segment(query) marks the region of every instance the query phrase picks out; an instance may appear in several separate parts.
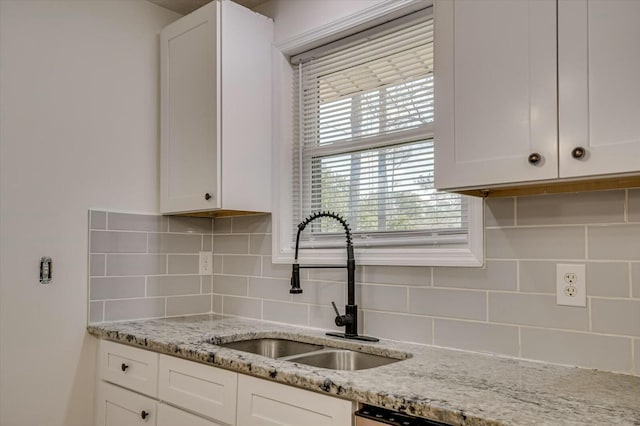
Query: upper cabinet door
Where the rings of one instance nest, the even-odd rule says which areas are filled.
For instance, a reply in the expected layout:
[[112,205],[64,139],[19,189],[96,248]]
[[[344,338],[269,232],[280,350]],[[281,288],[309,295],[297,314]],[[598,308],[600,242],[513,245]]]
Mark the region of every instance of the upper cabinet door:
[[[640,1],[622,0],[559,0],[558,8],[559,90],[559,142],[560,177],[571,177],[634,172],[640,169]],[[576,158],[572,155],[576,146],[585,148],[584,156]]]
[[174,213],[198,210],[209,210],[220,208],[220,113],[219,102],[220,87],[218,54],[220,41],[218,35],[219,3],[215,1],[182,18],[163,29],[161,33],[161,98],[162,102],[161,133],[161,212]]
[[440,0],[435,5],[435,102],[436,187],[444,189],[485,186],[511,182],[522,182],[558,178],[557,148],[557,113],[556,0],[507,1],[501,0]]

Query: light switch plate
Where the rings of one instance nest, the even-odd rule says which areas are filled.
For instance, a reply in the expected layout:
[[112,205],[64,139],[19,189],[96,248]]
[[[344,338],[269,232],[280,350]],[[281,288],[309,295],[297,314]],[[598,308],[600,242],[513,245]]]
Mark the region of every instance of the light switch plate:
[[213,265],[213,252],[199,252],[199,275],[212,275]]
[[557,264],[556,273],[556,301],[558,306],[559,305],[586,307],[586,270],[584,264]]

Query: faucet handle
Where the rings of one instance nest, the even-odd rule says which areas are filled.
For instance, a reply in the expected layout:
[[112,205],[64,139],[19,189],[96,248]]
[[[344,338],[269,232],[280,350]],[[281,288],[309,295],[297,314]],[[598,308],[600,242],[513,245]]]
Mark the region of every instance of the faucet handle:
[[340,314],[338,309],[333,301],[331,302],[336,315],[335,320],[335,324],[340,327],[345,326],[352,323],[353,319],[350,315],[342,315]]
[[342,314],[340,314],[338,309],[335,303],[335,302],[332,301],[331,303],[336,314],[336,316],[340,316]]

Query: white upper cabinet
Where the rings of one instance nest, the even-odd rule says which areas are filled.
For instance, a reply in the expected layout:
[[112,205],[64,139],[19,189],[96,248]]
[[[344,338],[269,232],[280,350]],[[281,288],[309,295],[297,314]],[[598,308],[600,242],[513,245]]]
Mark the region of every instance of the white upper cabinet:
[[273,21],[227,0],[216,0],[164,28],[161,33],[161,212],[166,214],[218,210],[232,210],[266,212],[271,210],[270,184],[271,180],[271,45],[273,34]]
[[[640,0],[560,0],[558,4],[559,94],[560,141],[559,152],[561,178],[603,174],[637,172],[640,168]],[[575,159],[571,152],[577,147],[584,148],[585,156]]]
[[539,182],[561,182],[563,178],[582,179],[594,176],[632,173],[640,170],[640,74],[640,1],[618,0],[524,0],[514,1],[492,0],[442,0],[435,3],[436,184],[437,188],[458,190],[523,185]]
[[[509,1],[499,0],[445,0],[437,3],[435,10],[435,66],[436,186],[440,188],[456,188],[469,186],[498,184],[507,181],[530,181],[557,177],[556,17],[556,0]],[[530,154],[539,154],[539,162],[529,163]]]

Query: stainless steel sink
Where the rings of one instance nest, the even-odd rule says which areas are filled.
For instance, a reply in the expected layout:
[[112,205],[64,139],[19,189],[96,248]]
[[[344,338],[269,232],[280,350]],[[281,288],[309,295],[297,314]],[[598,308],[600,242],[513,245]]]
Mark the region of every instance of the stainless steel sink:
[[279,358],[302,354],[323,349],[323,346],[301,342],[283,339],[267,338],[259,338],[255,339],[245,340],[221,344],[219,346],[260,355],[272,358]]
[[324,350],[293,357],[288,357],[287,360],[311,366],[336,370],[347,370],[351,371],[367,369],[381,366],[400,361],[399,359],[342,349],[326,349]]
[[[247,352],[285,361],[289,361],[320,368],[351,371],[367,369],[381,366],[400,361],[400,359],[376,355],[345,349],[334,348],[286,339],[270,338],[251,339],[219,344],[219,346],[240,351]],[[405,356],[410,357],[410,353]]]

